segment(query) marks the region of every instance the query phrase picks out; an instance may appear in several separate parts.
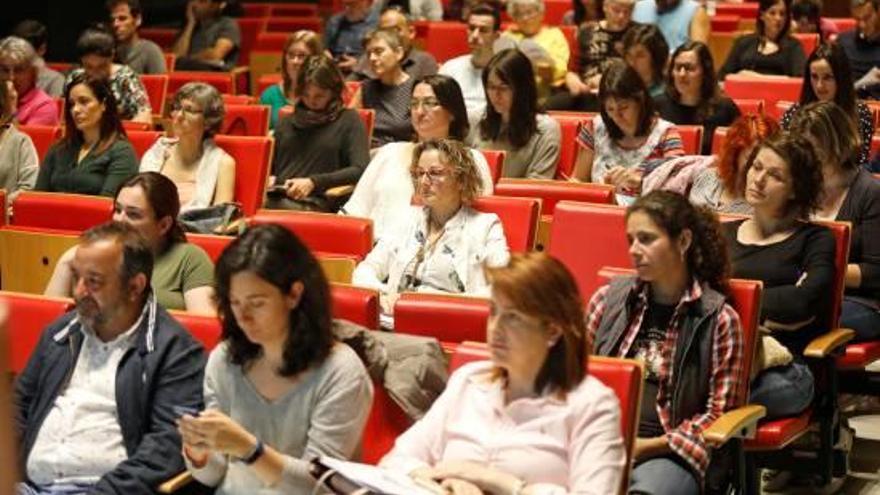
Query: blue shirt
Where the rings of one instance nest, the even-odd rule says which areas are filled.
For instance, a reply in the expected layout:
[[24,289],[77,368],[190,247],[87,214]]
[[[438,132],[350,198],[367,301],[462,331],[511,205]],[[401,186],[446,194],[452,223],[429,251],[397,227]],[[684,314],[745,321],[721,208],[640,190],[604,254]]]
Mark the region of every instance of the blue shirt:
[[699,4],[693,0],[681,0],[677,6],[661,14],[657,13],[657,5],[655,0],[638,0],[633,11],[632,20],[640,23],[655,24],[662,33],[669,46],[670,53],[690,39],[690,26],[693,18],[699,8]]
[[371,9],[367,16],[362,20],[353,22],[348,20],[343,13],[336,14],[329,18],[325,26],[324,37],[325,46],[330,50],[335,58],[345,54],[357,57],[363,52],[362,40],[369,31],[376,28],[378,23],[378,13]]

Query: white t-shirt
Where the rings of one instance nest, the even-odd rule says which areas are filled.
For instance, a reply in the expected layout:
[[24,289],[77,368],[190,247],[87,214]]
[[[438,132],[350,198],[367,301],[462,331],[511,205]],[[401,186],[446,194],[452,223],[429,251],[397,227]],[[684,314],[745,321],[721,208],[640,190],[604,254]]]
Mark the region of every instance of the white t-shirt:
[[438,74],[446,75],[456,80],[461,87],[471,125],[478,121],[482,118],[486,105],[486,98],[481,77],[482,73],[482,69],[474,66],[472,62],[472,55],[468,54],[451,59],[445,62],[440,68]]

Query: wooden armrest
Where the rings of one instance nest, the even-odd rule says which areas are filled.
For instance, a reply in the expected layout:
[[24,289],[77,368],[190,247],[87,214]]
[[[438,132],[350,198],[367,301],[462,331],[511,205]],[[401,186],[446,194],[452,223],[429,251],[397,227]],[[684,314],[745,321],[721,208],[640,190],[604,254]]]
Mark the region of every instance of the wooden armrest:
[[338,198],[347,196],[353,193],[355,185],[344,185],[331,188],[325,190],[324,195],[329,198]]
[[193,481],[193,475],[188,471],[184,471],[159,485],[158,490],[159,493],[174,493],[187,485]]
[[753,437],[758,421],[766,415],[766,407],[758,405],[746,405],[725,413],[717,419],[707,428],[703,432],[703,437],[711,444],[715,446],[721,446],[734,437],[741,438],[748,438]]
[[853,330],[842,328],[837,328],[814,339],[810,342],[803,352],[804,356],[812,358],[824,358],[829,356],[837,349],[853,339],[855,334]]

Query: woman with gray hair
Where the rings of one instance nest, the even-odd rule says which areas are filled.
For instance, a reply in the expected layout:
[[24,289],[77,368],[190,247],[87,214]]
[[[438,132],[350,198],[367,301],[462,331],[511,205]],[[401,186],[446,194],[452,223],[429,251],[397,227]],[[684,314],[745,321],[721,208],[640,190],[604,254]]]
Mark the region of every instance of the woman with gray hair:
[[12,91],[7,93],[7,98],[13,114],[18,122],[25,125],[58,125],[59,121],[58,108],[54,100],[42,90],[37,87],[37,55],[30,43],[20,37],[10,36],[0,41],[0,81],[12,81]]
[[515,23],[502,34],[502,38],[507,38],[517,43],[520,50],[527,54],[534,67],[539,94],[539,98],[542,102],[551,92],[554,88],[562,90],[564,86],[570,58],[570,48],[565,36],[559,28],[544,25],[545,6],[543,0],[510,0],[507,4],[507,12]]
[[143,156],[140,166],[140,172],[155,171],[168,177],[177,185],[182,211],[184,211],[233,201],[235,181],[235,160],[215,144],[213,136],[220,130],[225,113],[222,97],[214,87],[199,81],[185,84],[176,94],[171,105],[171,137],[162,137]]

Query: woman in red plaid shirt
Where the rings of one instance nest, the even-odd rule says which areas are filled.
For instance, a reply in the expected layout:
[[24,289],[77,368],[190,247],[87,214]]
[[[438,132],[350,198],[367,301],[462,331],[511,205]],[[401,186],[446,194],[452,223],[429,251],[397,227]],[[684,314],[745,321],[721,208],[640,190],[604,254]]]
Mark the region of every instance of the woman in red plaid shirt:
[[639,198],[626,212],[626,231],[637,276],[617,277],[594,294],[587,309],[587,326],[595,354],[639,359],[645,363],[646,374],[630,493],[695,495],[722,482],[713,474],[722,470],[708,470],[711,454],[701,432],[724,412],[740,403],[739,384],[743,362],[743,345],[739,317],[726,300],[727,279],[729,271],[728,257],[718,220],[709,210],[693,206],[681,195],[664,191],[655,191]]

